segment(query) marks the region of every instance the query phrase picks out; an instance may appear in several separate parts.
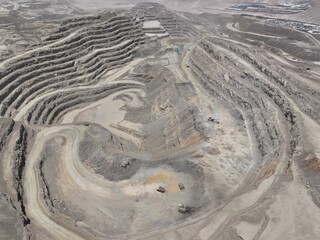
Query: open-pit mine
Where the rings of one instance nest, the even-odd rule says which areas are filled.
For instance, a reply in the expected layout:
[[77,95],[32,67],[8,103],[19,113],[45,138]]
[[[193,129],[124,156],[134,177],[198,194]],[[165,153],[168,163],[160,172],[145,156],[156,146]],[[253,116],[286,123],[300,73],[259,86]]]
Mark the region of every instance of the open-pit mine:
[[132,240],[136,239],[155,240],[316,240],[320,238],[320,1],[231,1],[213,0],[185,1],[179,0],[150,2],[121,0],[27,1],[0,0],[0,240],[88,240],[95,239]]

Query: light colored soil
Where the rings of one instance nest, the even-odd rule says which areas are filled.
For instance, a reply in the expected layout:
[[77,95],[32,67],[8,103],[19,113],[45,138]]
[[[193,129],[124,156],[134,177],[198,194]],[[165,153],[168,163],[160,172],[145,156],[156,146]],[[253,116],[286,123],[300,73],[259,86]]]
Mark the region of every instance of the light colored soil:
[[160,22],[156,20],[154,21],[147,21],[143,22],[143,28],[147,29],[150,28],[163,28]]

